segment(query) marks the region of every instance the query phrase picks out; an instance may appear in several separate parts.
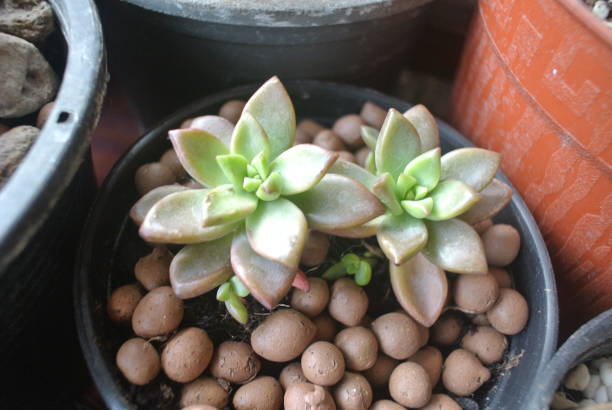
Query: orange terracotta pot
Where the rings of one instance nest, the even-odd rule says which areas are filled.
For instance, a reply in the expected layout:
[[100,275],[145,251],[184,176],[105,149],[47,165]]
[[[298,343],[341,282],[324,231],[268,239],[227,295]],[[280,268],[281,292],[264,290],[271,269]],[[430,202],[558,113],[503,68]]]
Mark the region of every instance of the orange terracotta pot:
[[454,126],[479,145],[502,153],[504,171],[522,194],[538,222],[548,246],[556,271],[560,302],[562,326],[567,332],[596,314],[612,307],[612,143],[612,30],[595,18],[580,0],[481,0],[468,37],[454,91],[451,117]]

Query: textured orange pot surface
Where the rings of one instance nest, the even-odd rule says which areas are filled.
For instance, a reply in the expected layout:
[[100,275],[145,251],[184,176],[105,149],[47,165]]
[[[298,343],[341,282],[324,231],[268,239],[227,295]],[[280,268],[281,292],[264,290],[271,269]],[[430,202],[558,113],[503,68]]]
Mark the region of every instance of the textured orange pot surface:
[[466,45],[453,96],[452,123],[478,145],[503,153],[503,170],[522,194],[538,222],[549,249],[557,276],[562,324],[566,332],[612,305],[612,31],[594,17],[579,0],[481,0]]

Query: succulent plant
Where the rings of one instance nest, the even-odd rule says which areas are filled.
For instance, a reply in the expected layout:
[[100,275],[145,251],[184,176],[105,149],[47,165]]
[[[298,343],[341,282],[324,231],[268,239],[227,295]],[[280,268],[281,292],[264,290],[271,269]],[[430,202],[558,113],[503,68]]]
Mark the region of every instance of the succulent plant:
[[[272,308],[287,294],[299,270],[298,266],[309,226],[324,226],[330,229],[346,229],[360,225],[384,213],[384,209],[374,195],[359,182],[347,176],[326,173],[337,159],[337,154],[309,144],[293,145],[296,127],[295,112],[289,96],[279,80],[275,77],[264,84],[248,101],[239,120],[229,136],[224,120],[210,117],[208,129],[181,129],[169,131],[169,136],[180,162],[191,177],[207,188],[201,189],[188,189],[161,187],[148,193],[132,208],[132,216],[137,222],[141,219],[140,234],[148,242],[186,244],[175,256],[170,267],[171,282],[176,295],[182,298],[198,296],[219,286],[218,297],[239,321],[245,321],[239,298],[249,293],[267,308]],[[223,135],[213,135],[216,120],[220,126]]]
[[363,140],[373,149],[367,164],[368,171],[339,159],[329,171],[359,180],[373,192],[385,206],[386,214],[361,226],[343,230],[326,229],[326,232],[340,236],[365,237],[376,234],[379,245],[390,262],[391,283],[397,298],[403,308],[422,324],[429,326],[435,321],[444,305],[447,294],[446,271],[465,274],[487,273],[487,264],[482,243],[478,234],[470,225],[491,217],[505,206],[510,199],[512,191],[506,184],[494,178],[501,160],[497,153],[479,148],[461,148],[441,156],[437,126],[433,116],[422,106],[416,106],[403,115],[393,108],[389,111],[380,132],[368,127],[362,129]]
[[356,284],[360,286],[365,286],[370,283],[372,276],[372,265],[376,263],[376,258],[361,257],[354,253],[345,253],[339,262],[334,264],[323,273],[322,278],[328,280],[335,280],[348,275],[352,275]]

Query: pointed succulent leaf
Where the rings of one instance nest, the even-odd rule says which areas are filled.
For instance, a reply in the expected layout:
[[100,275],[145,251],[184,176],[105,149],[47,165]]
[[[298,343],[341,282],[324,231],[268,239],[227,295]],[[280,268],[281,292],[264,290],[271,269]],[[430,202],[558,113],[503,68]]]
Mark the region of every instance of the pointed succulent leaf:
[[293,105],[290,98],[281,82],[276,76],[269,80],[256,91],[248,101],[243,111],[252,115],[266,132],[270,143],[270,159],[274,159],[282,152],[293,146],[296,128],[296,120]]
[[434,206],[434,202],[432,198],[426,198],[419,200],[407,200],[401,201],[401,205],[404,210],[413,217],[418,219],[422,219],[428,217],[431,213]]
[[258,253],[264,257],[285,265],[293,269],[297,268],[304,246],[308,232],[307,222],[301,210],[290,201],[282,198],[269,202],[260,202],[256,211],[246,219],[246,228],[250,245]]
[[226,309],[231,316],[238,322],[244,325],[248,323],[248,312],[245,306],[237,295],[231,294],[225,304]]
[[418,186],[414,187],[414,200],[420,200],[424,198],[429,193],[429,189],[426,187],[420,185],[416,185]]
[[326,174],[321,181],[311,189],[303,193],[289,197],[304,213],[312,229],[319,230],[333,230],[351,228],[362,224],[384,213],[384,208],[373,194],[367,190],[364,185],[350,178],[336,174]]
[[249,164],[247,164],[247,176],[251,178],[256,178],[256,177],[260,178],[259,174],[257,170],[253,165]]
[[460,181],[450,179],[440,182],[438,185],[431,193],[429,198],[433,199],[433,207],[427,219],[436,221],[449,219],[462,214],[466,211],[481,199],[481,195],[469,186]]
[[365,168],[366,170],[374,175],[377,173],[376,163],[375,158],[375,152],[373,149],[367,156],[365,162]]
[[375,150],[375,160],[376,168],[379,173],[388,172],[396,179],[410,161],[421,153],[421,148],[418,133],[411,123],[396,110],[391,108],[382,126]]
[[169,132],[169,136],[179,159],[181,163],[190,176],[200,183],[205,186],[213,187],[227,183],[228,181],[220,167],[216,161],[216,156],[228,154],[228,148],[218,139],[211,134],[205,131],[193,129],[177,129]]
[[363,125],[365,126],[361,126],[361,136],[366,145],[371,149],[375,149],[377,140],[379,135],[379,131],[372,127]]
[[131,209],[129,215],[132,220],[138,225],[141,225],[146,215],[149,211],[159,200],[173,193],[188,190],[188,188],[181,185],[176,184],[174,185],[167,185],[158,187],[148,192],[135,203]]
[[245,231],[235,236],[232,243],[231,256],[231,261],[234,272],[239,277],[241,281],[249,290],[252,296],[264,306],[270,309],[279,303],[282,299],[289,291],[296,274],[296,270],[261,256],[251,248]]
[[262,183],[262,180],[258,178],[251,178],[247,177],[245,178],[244,178],[242,187],[245,191],[250,192],[255,192],[259,187]]
[[343,263],[340,262],[335,264],[330,267],[323,273],[321,277],[326,280],[334,281],[338,279],[347,275],[347,271],[346,268]]
[[428,235],[427,228],[424,222],[405,213],[397,216],[387,215],[381,224],[377,233],[377,238],[379,245],[389,260],[394,264],[401,264],[418,252],[424,247],[428,239]]
[[402,213],[402,208],[396,197],[396,190],[393,178],[390,174],[385,172],[378,177],[372,189],[372,191],[387,208],[392,215],[398,215]]
[[232,154],[223,155],[217,156],[216,160],[229,182],[237,188],[242,189],[243,182],[247,172],[247,162],[245,158],[240,155]]
[[232,293],[233,292],[232,287],[230,282],[226,282],[224,283],[218,287],[216,295],[216,299],[219,301],[224,302],[228,300]]
[[275,171],[271,173],[268,177],[258,188],[256,192],[257,197],[264,201],[272,201],[280,197],[281,191],[281,187],[282,181],[281,177],[279,173]]
[[281,178],[281,195],[292,195],[301,193],[309,189],[318,183],[336,160],[338,158],[338,154],[311,144],[299,144],[283,152],[271,163],[270,170],[279,173]]
[[203,226],[213,226],[241,221],[249,215],[253,213],[257,207],[258,201],[255,195],[241,190],[239,191],[232,185],[222,185],[210,191],[203,202]]
[[364,260],[360,261],[358,269],[354,276],[355,283],[360,286],[364,286],[368,285],[371,280],[372,276],[372,267]]
[[418,253],[401,265],[390,264],[390,279],[392,288],[397,300],[405,311],[418,322],[425,327],[429,327],[433,325],[440,315],[445,305],[448,292],[448,284],[445,272],[427,259],[422,253]]
[[207,115],[205,116],[197,117],[193,119],[189,127],[190,128],[199,129],[207,132],[219,139],[226,147],[230,148],[231,137],[235,126],[229,121],[223,117],[211,115]]
[[232,136],[230,149],[232,154],[237,154],[243,156],[247,161],[251,161],[254,157],[262,151],[270,152],[270,143],[264,130],[255,118],[248,112],[244,112],[235,127]]
[[440,179],[440,148],[436,148],[419,155],[408,163],[404,170],[404,174],[408,175],[414,178],[417,184],[431,190],[437,185]]
[[459,180],[470,186],[477,191],[480,191],[490,183],[494,177],[499,167],[501,158],[498,153],[484,149],[478,148],[462,148],[450,152],[441,157],[442,179],[454,179]]
[[234,293],[240,297],[245,297],[249,295],[250,293],[248,289],[241,281],[238,276],[234,275],[230,280]]
[[328,173],[339,174],[353,179],[363,184],[367,188],[371,190],[376,181],[376,177],[374,175],[363,168],[355,164],[341,159],[337,159],[329,169]]
[[491,183],[480,192],[482,199],[475,204],[464,213],[459,218],[472,225],[492,217],[504,208],[508,204],[512,197],[512,190],[510,186],[497,179],[493,179]]
[[[255,156],[251,162],[252,167],[256,170],[257,174],[263,179],[267,178],[269,174],[269,156],[268,152],[264,150],[260,152]],[[247,166],[247,175],[249,170]],[[248,175],[251,176],[253,175]]]
[[416,179],[403,173],[398,176],[396,184],[396,196],[401,199],[405,198],[408,192],[416,183]]
[[426,246],[423,251],[425,255],[431,261],[444,270],[455,273],[480,274],[487,272],[487,264],[481,239],[475,230],[463,221],[454,218],[449,220],[439,221],[426,221],[429,234],[429,238]]
[[425,106],[421,104],[414,106],[403,114],[412,124],[416,129],[420,138],[422,151],[427,151],[435,148],[439,146],[439,130],[436,121],[434,117]]
[[321,232],[336,236],[348,238],[367,238],[376,235],[380,225],[386,216],[387,215],[381,215],[361,225],[353,227],[342,229],[331,229],[327,230],[323,229],[320,230]]
[[159,243],[190,244],[213,240],[221,237],[235,229],[236,224],[227,224],[208,227],[203,227],[203,213],[202,209],[203,203],[210,190],[206,189],[175,192],[165,197],[155,204],[147,214],[139,231],[140,236],[148,242]]
[[229,279],[233,275],[230,263],[230,249],[233,235],[226,235],[220,239],[193,245],[187,245],[180,250],[173,259],[170,266],[170,279],[173,290],[177,297],[184,299],[199,296],[212,290]]

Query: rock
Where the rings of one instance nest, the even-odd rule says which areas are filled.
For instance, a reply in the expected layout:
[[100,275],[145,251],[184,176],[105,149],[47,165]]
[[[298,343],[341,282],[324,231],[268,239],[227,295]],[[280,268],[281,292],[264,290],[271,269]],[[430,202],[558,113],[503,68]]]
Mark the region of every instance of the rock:
[[5,0],[0,3],[0,32],[2,32],[16,36],[33,43],[41,43],[54,29],[54,18],[53,11],[49,3],[41,0]]
[[575,390],[582,391],[588,386],[590,379],[590,375],[587,366],[584,364],[580,364],[570,371],[565,378],[564,383],[565,387],[569,389]]
[[39,133],[39,129],[29,126],[18,126],[2,134],[0,141],[0,188],[2,188],[16,169],[22,159],[26,154]]
[[17,37],[4,33],[0,33],[0,84],[0,116],[5,118],[18,117],[34,112],[53,99],[57,88],[57,80],[54,72],[46,60],[34,45]]

